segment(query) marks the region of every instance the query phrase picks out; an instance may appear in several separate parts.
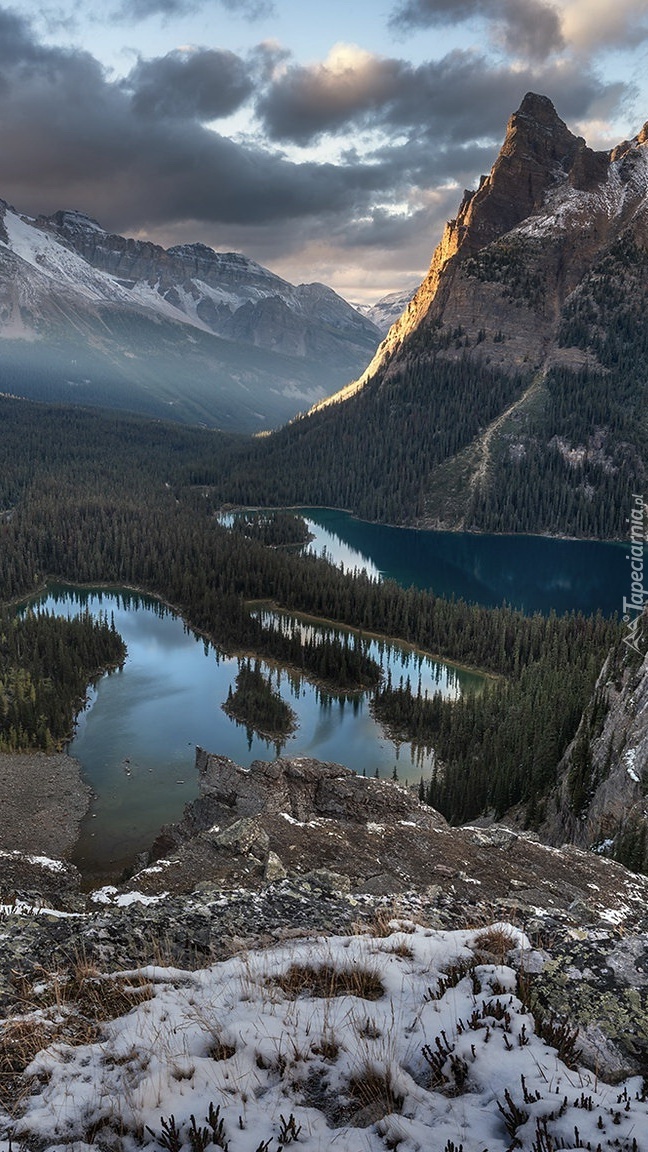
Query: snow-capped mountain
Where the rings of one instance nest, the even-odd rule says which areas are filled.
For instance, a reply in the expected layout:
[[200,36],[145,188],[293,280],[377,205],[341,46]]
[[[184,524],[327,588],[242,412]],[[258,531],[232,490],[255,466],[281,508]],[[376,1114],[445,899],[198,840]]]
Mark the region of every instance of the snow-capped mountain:
[[407,307],[419,286],[420,282],[416,281],[401,289],[387,294],[372,305],[356,305],[358,311],[375,325],[384,336],[390,328],[400,317]]
[[82,212],[60,211],[49,217],[28,218],[0,201],[0,372],[4,390],[35,397],[125,407],[253,432],[283,422],[353,376],[375,349],[380,332],[332,290],[321,284],[292,285],[239,253],[218,253],[200,243],[169,248],[108,233],[98,223]]

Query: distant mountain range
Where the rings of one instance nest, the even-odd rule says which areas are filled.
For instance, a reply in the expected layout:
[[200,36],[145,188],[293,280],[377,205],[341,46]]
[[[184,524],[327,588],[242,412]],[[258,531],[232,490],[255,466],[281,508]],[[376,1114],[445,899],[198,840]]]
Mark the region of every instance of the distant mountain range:
[[[593,151],[562,122],[549,98],[529,92],[509,122],[503,146],[489,175],[463,197],[457,216],[447,224],[424,282],[390,330],[363,375],[245,458],[245,476],[230,476],[237,498],[254,503],[263,498],[346,507],[367,518],[428,527],[626,538],[632,495],[648,489],[648,127],[610,151]],[[282,479],[269,486],[268,476]]]
[[377,327],[384,336],[392,325],[398,320],[407,307],[411,299],[415,294],[419,286],[419,282],[412,282],[405,288],[388,294],[381,298],[374,305],[356,305],[357,310]]
[[373,353],[381,335],[377,327],[324,284],[292,285],[239,253],[218,253],[200,243],[169,248],[111,234],[82,212],[59,211],[52,216],[26,217],[0,200],[0,389],[37,399],[128,408],[152,415],[253,432],[278,426],[357,375]]

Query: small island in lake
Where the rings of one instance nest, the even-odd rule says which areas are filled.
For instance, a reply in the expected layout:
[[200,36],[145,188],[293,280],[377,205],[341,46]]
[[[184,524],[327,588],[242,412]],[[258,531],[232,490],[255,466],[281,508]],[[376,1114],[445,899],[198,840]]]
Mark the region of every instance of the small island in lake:
[[229,688],[227,699],[222,706],[223,711],[231,718],[244,725],[263,738],[274,741],[287,738],[297,729],[297,718],[295,713],[272,686],[271,679],[262,673],[259,660],[253,664],[249,660],[241,664],[235,683],[235,689]]

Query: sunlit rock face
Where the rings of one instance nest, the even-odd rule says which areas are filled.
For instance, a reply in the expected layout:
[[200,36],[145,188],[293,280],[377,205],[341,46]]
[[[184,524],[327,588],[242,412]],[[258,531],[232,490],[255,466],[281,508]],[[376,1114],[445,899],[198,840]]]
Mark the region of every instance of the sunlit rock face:
[[[503,145],[490,173],[482,177],[477,190],[465,192],[456,217],[448,222],[425,279],[387,334],[362,377],[323,404],[347,398],[377,376],[393,376],[406,358],[422,347],[439,347],[444,357],[466,356],[514,371],[563,361],[571,365],[588,362],[582,351],[559,347],[557,336],[564,303],[602,253],[627,228],[642,245],[648,236],[648,133],[645,127],[634,140],[623,142],[610,152],[595,152],[569,130],[547,97],[529,93],[509,120]],[[458,330],[462,334],[459,341],[442,339]]]

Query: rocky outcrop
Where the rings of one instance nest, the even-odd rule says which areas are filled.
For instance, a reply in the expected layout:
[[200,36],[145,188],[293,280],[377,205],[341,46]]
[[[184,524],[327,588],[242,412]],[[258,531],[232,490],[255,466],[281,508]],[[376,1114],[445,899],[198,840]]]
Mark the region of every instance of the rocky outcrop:
[[418,801],[414,793],[393,782],[366,779],[338,765],[301,758],[254,763],[246,770],[226,758],[197,750],[201,797],[187,808],[181,823],[163,830],[146,863],[128,883],[150,897],[166,892],[191,893],[198,878],[227,890],[258,887],[280,868],[293,880],[326,875],[332,888],[381,895],[452,888],[459,898],[484,904],[503,903],[510,907],[533,906],[557,913],[580,908],[579,916],[596,920],[624,902],[627,907],[634,906],[639,890],[648,893],[648,879],[641,881],[610,861],[570,846],[561,851],[541,845],[537,834],[520,833],[499,825],[488,828],[451,828],[437,812]]
[[[622,642],[608,659],[600,675],[592,698],[584,714],[575,738],[558,767],[558,785],[548,800],[545,818],[539,829],[543,839],[554,844],[568,842],[613,854],[632,868],[648,871],[648,662],[648,655],[642,660]],[[648,637],[648,618],[645,614],[643,634]]]

